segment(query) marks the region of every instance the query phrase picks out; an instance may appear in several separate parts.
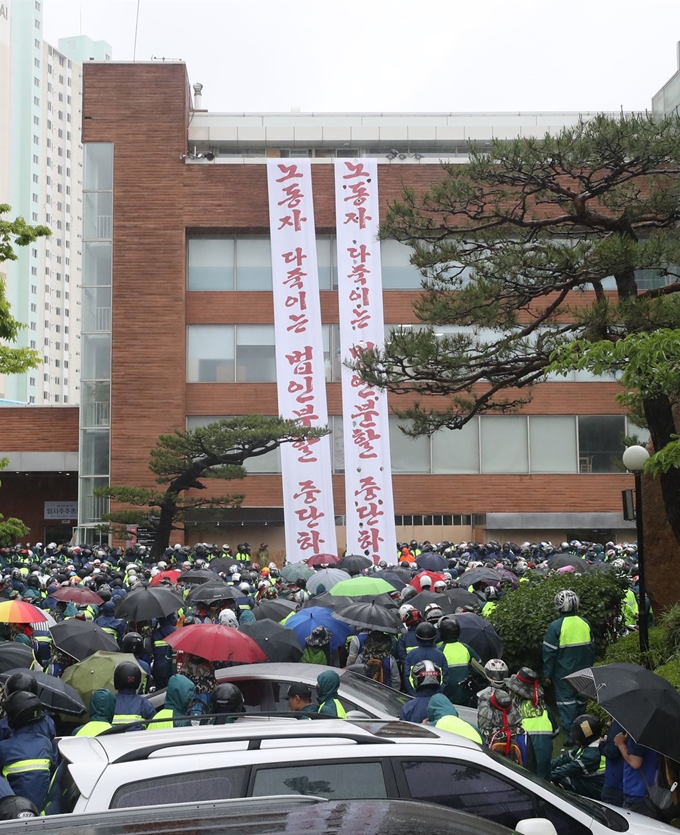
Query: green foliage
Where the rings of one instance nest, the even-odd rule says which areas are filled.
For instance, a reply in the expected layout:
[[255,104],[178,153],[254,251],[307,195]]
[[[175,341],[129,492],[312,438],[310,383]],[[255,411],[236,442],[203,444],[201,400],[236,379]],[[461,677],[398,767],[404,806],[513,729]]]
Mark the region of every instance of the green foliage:
[[[27,535],[31,531],[19,518],[11,517],[5,519],[4,515],[0,513],[0,546],[9,546],[14,544],[16,538]],[[2,458],[0,461],[0,470],[5,469],[9,462],[9,458]]]
[[[632,632],[611,643],[607,648],[605,655],[599,663],[606,664],[618,662],[632,663],[643,665],[643,661],[640,651],[640,640],[638,632]],[[651,670],[664,663],[671,657],[672,653],[668,648],[666,635],[662,627],[651,627],[649,631],[649,637],[650,649],[648,659]]]
[[[39,237],[51,235],[50,230],[44,226],[29,226],[22,217],[11,221],[2,217],[10,212],[10,205],[0,203],[0,266],[4,261],[17,260],[15,248],[19,246],[28,246]],[[40,366],[40,357],[37,351],[27,348],[14,348],[4,344],[0,346],[0,374],[16,374]],[[26,327],[12,316],[10,304],[7,299],[4,281],[0,280],[0,339],[7,342],[15,342],[21,329]]]
[[654,669],[655,673],[668,681],[676,690],[680,691],[680,658],[675,658]]
[[522,666],[528,666],[540,673],[542,669],[542,643],[549,624],[558,617],[554,603],[555,595],[561,590],[569,588],[577,593],[581,601],[580,614],[590,622],[595,643],[597,656],[601,658],[614,635],[614,622],[621,609],[621,601],[627,584],[613,570],[546,577],[531,574],[529,583],[521,583],[519,589],[503,596],[490,618],[504,645],[504,658],[512,671]]
[[677,654],[680,650],[680,604],[676,604],[665,612],[661,618],[661,626],[669,654]]

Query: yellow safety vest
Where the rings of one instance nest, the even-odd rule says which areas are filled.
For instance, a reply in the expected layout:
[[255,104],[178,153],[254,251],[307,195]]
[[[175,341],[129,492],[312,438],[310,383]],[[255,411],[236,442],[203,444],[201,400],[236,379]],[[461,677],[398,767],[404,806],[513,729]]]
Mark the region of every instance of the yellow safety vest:
[[521,725],[524,730],[531,735],[552,735],[554,731],[547,709],[545,709],[538,715],[531,715],[535,710],[530,702],[524,702],[521,707],[522,717]]
[[174,718],[173,710],[166,708],[156,713],[153,722],[148,724],[146,728],[148,730],[154,730],[170,728],[174,727],[173,716]]
[[[347,718],[347,714],[341,702],[337,699],[330,700],[335,704],[337,715],[337,717],[345,719]],[[321,713],[323,707],[329,702],[323,702],[319,707],[318,712]]]
[[140,714],[135,715],[115,714],[112,720],[112,724],[115,725],[128,724],[136,722],[143,722],[144,720]]
[[441,729],[451,732],[469,739],[481,745],[483,742],[482,738],[473,726],[458,717],[452,715],[448,715],[443,717],[435,723],[435,727]]
[[577,615],[570,615],[563,620],[560,632],[559,643],[560,648],[571,646],[583,646],[592,644],[592,633],[589,625],[584,619]]
[[468,666],[471,659],[470,653],[464,645],[457,641],[444,644],[440,644],[439,647],[442,651],[447,661],[449,667]]
[[112,727],[111,723],[100,721],[90,721],[83,726],[74,736],[80,736],[95,737]]
[[35,771],[50,771],[51,767],[51,763],[49,759],[29,759],[25,760],[21,760],[6,766],[2,770],[2,776],[6,778],[13,775]]

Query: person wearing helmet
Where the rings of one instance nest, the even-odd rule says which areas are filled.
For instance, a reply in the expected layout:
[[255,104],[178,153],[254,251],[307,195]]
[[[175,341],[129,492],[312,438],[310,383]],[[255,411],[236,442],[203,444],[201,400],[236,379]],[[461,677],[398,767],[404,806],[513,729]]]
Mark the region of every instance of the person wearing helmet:
[[[9,676],[4,685],[4,691],[3,704],[10,697],[12,693],[21,691],[28,692],[38,695],[38,686],[36,678],[27,671],[22,670],[16,672]],[[56,728],[53,719],[44,713],[35,725],[35,731],[42,734],[52,741],[56,738]],[[7,714],[0,721],[0,740],[12,737],[12,730],[9,724]]]
[[103,605],[101,609],[101,615],[94,620],[94,623],[99,626],[116,640],[119,647],[121,647],[126,625],[124,621],[115,617],[115,605],[110,598]]
[[514,706],[513,699],[507,691],[500,689],[493,689],[490,698],[479,705],[477,713],[478,721],[477,723],[480,733],[488,745],[496,732],[506,732],[515,737],[521,732],[521,715],[518,709]]
[[454,705],[444,694],[436,693],[430,699],[428,706],[426,723],[430,724],[437,728],[451,732],[469,739],[481,745],[484,741],[475,726],[461,719]]
[[416,627],[415,634],[417,645],[414,649],[407,653],[403,673],[403,681],[405,692],[415,696],[415,681],[413,677],[413,669],[415,665],[422,661],[428,660],[434,663],[441,673],[441,684],[444,691],[448,685],[448,664],[444,653],[434,645],[438,636],[436,628],[431,623],[423,622]]
[[442,610],[438,603],[433,602],[426,605],[424,611],[424,617],[427,622],[433,624],[436,628],[443,616]]
[[[142,671],[136,663],[125,661],[117,666],[114,672],[114,687],[116,691],[116,699],[114,715],[112,719],[112,725],[128,724],[150,719],[154,716],[155,710],[149,701],[138,693],[142,680]],[[139,730],[143,728],[143,724],[134,724],[127,730]]]
[[570,735],[578,747],[564,752],[551,762],[551,781],[557,785],[583,796],[599,800],[604,786],[605,758],[600,755],[599,745],[602,728],[600,720],[592,714],[583,714],[576,717],[570,729]]
[[5,707],[9,725],[13,736],[0,742],[0,768],[14,794],[28,799],[39,809],[43,808],[49,788],[52,770],[56,763],[56,753],[52,742],[35,728],[42,717],[41,701],[35,693],[24,691],[15,691],[8,697]]
[[399,636],[397,643],[397,658],[402,677],[408,654],[417,648],[419,644],[416,638],[415,631],[418,625],[423,622],[423,618],[420,612],[410,604],[403,604],[399,611],[406,631]]
[[498,588],[489,584],[484,590],[485,602],[480,613],[485,619],[489,619],[494,610],[497,608],[497,603],[500,598],[500,592]]
[[441,667],[431,660],[426,659],[417,662],[411,669],[410,673],[413,686],[413,692],[414,698],[406,703],[402,708],[399,716],[400,720],[412,722],[420,724],[426,719],[429,705],[431,698],[441,690],[443,675]]
[[439,622],[439,630],[441,641],[437,646],[444,653],[448,666],[448,683],[443,691],[445,696],[454,704],[471,705],[471,694],[466,685],[472,673],[471,663],[473,659],[481,665],[481,659],[477,652],[470,646],[460,641],[460,623],[458,619],[452,616],[445,616]]
[[228,608],[224,608],[219,614],[218,620],[221,625],[238,630],[239,628],[239,623],[235,612]]
[[11,789],[5,779],[1,778],[0,783],[5,784],[6,790],[0,792],[0,821],[28,819],[40,816],[40,812],[36,805],[26,798],[16,796],[11,793]]
[[594,649],[590,623],[577,614],[580,603],[578,596],[570,588],[556,593],[555,602],[559,617],[551,623],[545,635],[542,649],[545,683],[553,682],[560,721],[566,735],[565,746],[573,745],[570,734],[576,716],[585,712],[587,702],[576,693],[565,677],[572,673],[590,666],[594,663]]
[[173,649],[166,643],[166,638],[176,631],[176,622],[177,618],[175,612],[164,617],[158,619],[152,633],[153,651],[152,673],[155,686],[159,689],[166,688],[170,677],[173,673],[174,661]]
[[142,687],[141,692],[148,693],[150,688],[153,684],[150,667],[145,659],[144,652],[144,640],[141,634],[134,632],[128,632],[124,637],[122,643],[122,652],[134,655],[138,665],[140,666],[145,676],[142,682]]
[[558,733],[559,727],[551,710],[545,704],[544,693],[537,674],[528,667],[522,667],[517,673],[507,679],[506,686],[522,717],[521,726],[529,734],[535,755],[537,776],[550,780],[553,740]]
[[495,689],[507,689],[507,685],[506,680],[509,675],[509,669],[506,663],[501,659],[491,659],[484,664],[484,672],[487,683],[486,687],[477,693],[477,702],[478,708],[485,702],[489,700],[492,694]]
[[88,722],[76,728],[73,732],[73,736],[88,736],[92,737],[97,736],[112,727],[112,721],[115,711],[115,696],[107,689],[99,689],[94,692],[91,697],[88,711],[90,719]]
[[[210,706],[210,712],[214,714],[232,714],[245,713],[244,698],[240,689],[234,683],[221,683],[214,688],[211,695]],[[232,716],[218,716],[211,722],[216,725],[229,724],[234,723],[238,717]]]
[[320,626],[316,626],[305,640],[305,646],[300,661],[302,663],[307,663],[338,667],[339,663],[337,650],[333,651],[331,649],[332,634],[326,627]]
[[157,730],[175,727],[185,727],[190,725],[190,719],[179,719],[175,717],[185,717],[189,715],[190,706],[194,696],[196,688],[193,682],[184,675],[177,674],[170,677],[167,686],[164,705],[156,714],[153,722],[147,725],[147,730]]
[[317,712],[338,718],[347,719],[347,714],[338,694],[340,682],[339,675],[334,671],[330,670],[322,672],[318,677],[316,685],[317,699],[319,707]]

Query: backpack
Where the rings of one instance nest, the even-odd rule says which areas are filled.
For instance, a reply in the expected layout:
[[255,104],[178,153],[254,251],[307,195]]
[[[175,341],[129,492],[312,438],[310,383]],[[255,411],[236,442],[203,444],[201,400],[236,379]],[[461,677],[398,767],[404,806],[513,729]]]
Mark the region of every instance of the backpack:
[[365,664],[367,672],[366,676],[382,684],[385,684],[385,669],[384,660],[372,658],[373,659],[366,659]]
[[489,749],[501,755],[506,757],[517,764],[523,766],[526,764],[526,756],[523,752],[520,746],[518,737],[510,731],[505,729],[495,731],[492,735],[489,741]]

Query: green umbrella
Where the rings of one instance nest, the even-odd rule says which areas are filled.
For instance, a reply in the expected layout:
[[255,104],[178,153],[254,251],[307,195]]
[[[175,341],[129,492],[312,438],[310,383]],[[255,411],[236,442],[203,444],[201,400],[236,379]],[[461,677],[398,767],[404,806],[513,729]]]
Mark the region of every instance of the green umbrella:
[[339,582],[331,588],[329,594],[333,596],[373,596],[385,593],[394,592],[395,588],[389,583],[383,579],[379,578],[363,576],[358,576],[353,578]]
[[[94,692],[99,689],[106,689],[115,694],[113,683],[114,672],[117,666],[124,662],[131,662],[139,666],[134,654],[116,652],[98,651],[84,660],[69,667],[62,674],[62,681],[68,683],[81,695],[88,711],[91,697]],[[142,680],[146,678],[146,674],[142,669]]]
[[304,564],[300,563],[286,565],[281,571],[281,576],[289,583],[295,584],[300,580],[306,580],[314,575],[316,572]]

